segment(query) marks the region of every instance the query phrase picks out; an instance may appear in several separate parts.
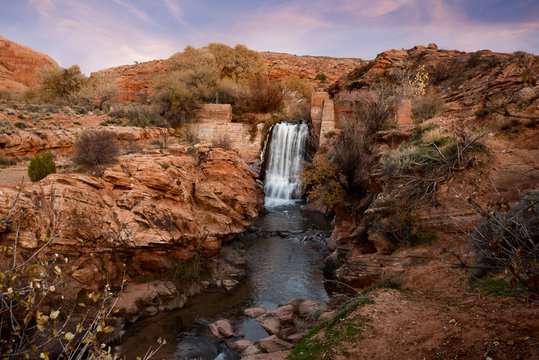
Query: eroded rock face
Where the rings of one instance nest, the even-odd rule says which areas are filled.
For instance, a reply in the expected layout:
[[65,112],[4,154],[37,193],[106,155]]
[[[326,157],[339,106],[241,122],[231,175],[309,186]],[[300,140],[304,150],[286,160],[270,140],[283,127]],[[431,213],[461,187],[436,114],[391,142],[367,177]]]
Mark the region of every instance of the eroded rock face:
[[[69,128],[58,130],[47,130],[33,131],[21,130],[11,134],[0,134],[0,156],[22,156],[33,155],[44,150],[53,150],[59,152],[71,152],[73,146],[78,136],[82,133],[83,129],[73,128]],[[127,143],[143,141],[161,137],[164,134],[174,135],[174,129],[160,128],[146,128],[110,126],[106,127],[100,127],[97,129],[113,132],[116,136],[118,141]]]
[[[64,254],[70,259],[68,275],[73,279],[72,290],[88,288],[97,289],[107,283],[120,284],[124,268],[128,277],[147,271],[165,271],[176,261],[186,261],[195,257],[211,257],[218,253],[223,243],[242,231],[256,219],[260,202],[261,190],[245,164],[234,152],[204,147],[178,148],[177,155],[129,155],[120,158],[117,165],[106,170],[102,178],[78,174],[52,174],[40,182],[24,185],[18,198],[12,218],[19,216],[19,220],[1,234],[4,241],[14,241],[14,227],[20,224],[19,246],[22,252],[32,251],[62,228],[61,232],[46,249]],[[5,218],[18,192],[15,187],[0,187],[0,217]]]
[[35,73],[44,66],[58,66],[57,62],[49,56],[22,45],[18,44],[0,36],[0,89],[7,89],[19,93],[25,90],[26,88],[37,84],[38,80]]

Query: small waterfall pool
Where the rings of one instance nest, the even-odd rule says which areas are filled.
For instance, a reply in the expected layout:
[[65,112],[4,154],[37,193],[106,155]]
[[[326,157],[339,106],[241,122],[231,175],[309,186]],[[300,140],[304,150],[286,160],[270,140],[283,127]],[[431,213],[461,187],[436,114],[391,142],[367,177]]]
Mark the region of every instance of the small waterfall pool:
[[294,123],[288,122],[283,122],[275,125],[272,132],[266,169],[265,180],[265,203],[266,207],[290,204],[301,198],[300,186],[298,178],[302,168],[309,129],[307,124]]

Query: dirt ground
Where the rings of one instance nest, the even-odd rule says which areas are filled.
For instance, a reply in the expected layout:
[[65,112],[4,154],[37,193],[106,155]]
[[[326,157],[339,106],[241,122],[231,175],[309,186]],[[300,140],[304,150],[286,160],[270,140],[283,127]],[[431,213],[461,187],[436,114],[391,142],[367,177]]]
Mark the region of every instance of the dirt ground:
[[539,359],[539,309],[536,304],[530,304],[523,300],[490,296],[486,297],[469,290],[463,278],[449,270],[439,261],[432,261],[430,264],[412,269],[407,273],[407,282],[402,290],[380,289],[370,294],[375,303],[358,308],[351,316],[362,315],[371,318],[373,327],[352,343],[342,344],[348,348],[349,355],[335,357],[340,359]]

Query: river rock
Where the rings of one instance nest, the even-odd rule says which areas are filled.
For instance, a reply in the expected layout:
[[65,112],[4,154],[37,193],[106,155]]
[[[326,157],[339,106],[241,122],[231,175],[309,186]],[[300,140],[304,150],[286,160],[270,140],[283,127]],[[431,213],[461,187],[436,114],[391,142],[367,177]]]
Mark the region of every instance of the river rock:
[[267,332],[271,334],[276,334],[280,332],[281,326],[280,320],[278,318],[270,316],[271,317],[264,316],[256,319],[256,320]]
[[267,311],[265,308],[261,307],[252,307],[254,308],[249,308],[244,310],[244,314],[249,317],[252,318],[257,318],[262,315],[264,315]]
[[291,349],[294,345],[292,344],[280,339],[275,335],[271,335],[271,336],[264,338],[259,341],[259,346],[265,351],[269,353],[270,353],[287,350]]
[[241,353],[250,346],[254,345],[251,341],[243,339],[239,339],[241,340],[229,341],[227,342],[227,346],[232,350]]
[[261,354],[262,352],[256,345],[252,344],[251,343],[242,353],[242,359],[249,358],[254,355]]
[[230,337],[237,336],[237,335],[234,331],[233,325],[227,320],[219,320],[209,325],[210,326],[210,330],[213,336],[219,339],[229,338]]
[[230,279],[226,279],[222,281],[222,284],[226,291],[231,291],[239,282],[236,280]]
[[242,357],[242,360],[286,360],[289,354],[289,351],[280,351],[278,352],[268,353],[251,355],[251,356]]
[[156,314],[163,305],[174,300],[179,295],[176,287],[172,281],[154,281],[153,282],[140,284],[128,284],[123,291],[115,304],[115,308],[119,310],[119,314],[125,316],[128,321],[134,322],[141,317],[146,316],[152,316]]

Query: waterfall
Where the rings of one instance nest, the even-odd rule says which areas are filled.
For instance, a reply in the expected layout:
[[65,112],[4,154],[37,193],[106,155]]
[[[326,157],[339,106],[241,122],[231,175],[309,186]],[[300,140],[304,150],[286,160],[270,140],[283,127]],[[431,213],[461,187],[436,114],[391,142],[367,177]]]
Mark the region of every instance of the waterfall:
[[300,199],[298,175],[302,168],[308,130],[308,124],[303,124],[286,122],[282,122],[274,126],[269,147],[269,156],[266,168],[265,187],[266,196],[265,201],[266,206],[271,206],[291,203],[296,199]]

